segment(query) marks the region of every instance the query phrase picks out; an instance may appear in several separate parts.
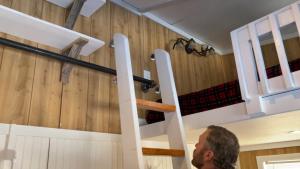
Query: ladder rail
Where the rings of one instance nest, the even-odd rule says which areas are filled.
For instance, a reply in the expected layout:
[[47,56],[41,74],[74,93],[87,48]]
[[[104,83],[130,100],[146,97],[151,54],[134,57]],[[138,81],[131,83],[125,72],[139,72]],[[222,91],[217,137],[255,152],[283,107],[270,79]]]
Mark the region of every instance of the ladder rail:
[[[162,99],[163,103],[156,103],[151,101],[147,101],[135,98],[135,93],[132,72],[132,68],[130,56],[129,45],[127,37],[121,34],[115,34],[114,37],[117,74],[117,79],[119,99],[119,104],[121,120],[122,143],[123,151],[123,169],[140,169],[144,168],[143,155],[143,150],[145,155],[167,155],[172,157],[173,169],[191,169],[189,154],[185,138],[183,122],[181,116],[177,94],[169,55],[166,51],[159,49],[155,50],[156,62],[161,91]],[[141,148],[141,139],[138,120],[137,106],[147,109],[153,110],[157,110],[165,112],[166,125],[165,132],[168,136],[169,140],[170,149]]]
[[166,125],[166,133],[168,136],[170,147],[172,149],[183,149],[185,152],[185,158],[178,158],[172,157],[173,169],[191,169],[189,153],[186,142],[186,138],[182,119],[175,85],[175,82],[172,69],[169,53],[161,49],[156,49],[154,53],[155,53],[155,57],[158,75],[159,82],[161,91],[162,103],[167,104],[176,105],[176,111],[173,113],[164,113],[165,117]]
[[127,37],[121,34],[115,34],[114,37],[115,48],[115,52],[117,72],[117,82],[119,98],[119,105],[121,121],[121,125],[123,154],[123,169],[140,169],[144,168],[143,157],[139,127],[138,116],[136,102],[134,86],[131,62],[130,57],[129,44]]

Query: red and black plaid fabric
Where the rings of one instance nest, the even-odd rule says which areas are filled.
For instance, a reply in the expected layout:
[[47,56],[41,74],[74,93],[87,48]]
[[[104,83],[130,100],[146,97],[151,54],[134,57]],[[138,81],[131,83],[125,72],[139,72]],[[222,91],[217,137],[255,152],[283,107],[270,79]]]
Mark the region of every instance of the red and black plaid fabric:
[[[277,65],[270,67],[266,69],[268,79],[282,75],[282,71],[281,70],[280,65]],[[300,59],[299,59],[289,62],[289,66],[292,73],[293,72],[299,70],[300,70]]]
[[[229,82],[210,88],[196,92],[184,95],[178,97],[179,102],[181,111],[181,113],[183,116],[195,113],[213,109],[222,107],[234,104],[243,102],[240,91],[239,86],[239,84],[237,80]],[[146,114],[146,119],[149,124],[164,120],[164,114],[160,112],[152,111],[148,111],[147,116]],[[159,103],[162,100],[158,100]]]
[[[180,106],[181,112],[183,116],[200,112],[214,109],[235,104],[243,102],[240,91],[239,84],[237,80],[229,82],[217,86],[196,92],[180,96],[178,98]],[[164,114],[160,112],[148,111],[146,116],[146,120],[149,124],[165,120],[164,119]],[[282,75],[281,70],[279,65],[277,65],[266,69],[268,78],[271,78]],[[289,63],[291,71],[295,71],[300,70],[300,58]],[[158,102],[162,102],[159,99]]]

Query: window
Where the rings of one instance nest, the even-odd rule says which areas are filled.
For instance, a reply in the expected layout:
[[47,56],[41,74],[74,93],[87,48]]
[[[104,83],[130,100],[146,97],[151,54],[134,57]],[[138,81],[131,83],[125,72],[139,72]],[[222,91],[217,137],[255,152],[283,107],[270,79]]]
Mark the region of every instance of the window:
[[300,169],[300,153],[295,153],[291,154],[285,154],[277,155],[263,156],[259,156],[256,158],[257,160],[258,169]]
[[264,167],[264,169],[300,169],[300,161],[298,160],[285,160],[281,161],[273,161],[265,162]]

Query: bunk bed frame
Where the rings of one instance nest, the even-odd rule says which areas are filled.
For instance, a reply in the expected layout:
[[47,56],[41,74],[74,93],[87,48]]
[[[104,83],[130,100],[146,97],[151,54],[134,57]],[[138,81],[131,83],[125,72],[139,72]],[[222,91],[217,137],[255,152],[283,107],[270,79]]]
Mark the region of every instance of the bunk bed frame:
[[[183,120],[185,128],[200,129],[212,124],[222,124],[266,116],[275,114],[288,112],[300,109],[300,71],[291,72],[288,61],[283,42],[283,38],[281,34],[280,29],[295,23],[299,34],[300,30],[300,1],[297,2],[285,7],[235,30],[231,32],[231,37],[233,46],[239,81],[239,84],[243,102],[224,107],[218,108],[189,115],[183,117]],[[268,79],[262,53],[261,45],[259,39],[262,36],[268,34],[273,35],[282,75]],[[141,127],[141,135],[143,138],[147,138],[164,135],[165,122],[163,121],[147,125]]]

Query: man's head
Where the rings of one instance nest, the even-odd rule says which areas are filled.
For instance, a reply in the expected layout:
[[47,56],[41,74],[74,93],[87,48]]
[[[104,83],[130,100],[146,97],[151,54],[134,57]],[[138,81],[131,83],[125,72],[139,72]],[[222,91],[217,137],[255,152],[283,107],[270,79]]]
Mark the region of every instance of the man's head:
[[198,142],[195,146],[195,151],[194,149],[192,164],[199,169],[205,168],[226,169],[234,169],[235,164],[237,160],[239,152],[239,145],[237,137],[233,133],[222,127],[216,126],[209,126],[205,132],[200,136]]

